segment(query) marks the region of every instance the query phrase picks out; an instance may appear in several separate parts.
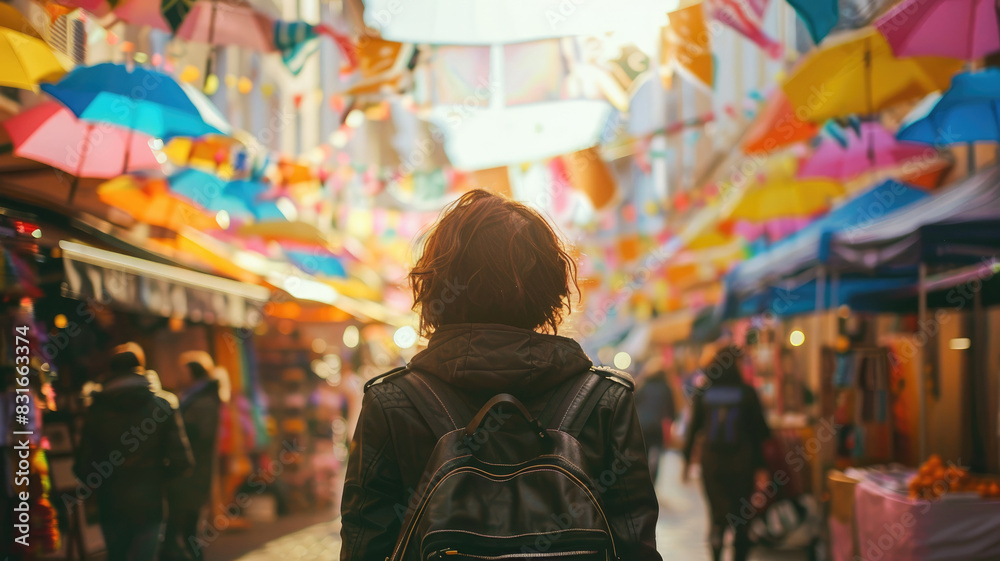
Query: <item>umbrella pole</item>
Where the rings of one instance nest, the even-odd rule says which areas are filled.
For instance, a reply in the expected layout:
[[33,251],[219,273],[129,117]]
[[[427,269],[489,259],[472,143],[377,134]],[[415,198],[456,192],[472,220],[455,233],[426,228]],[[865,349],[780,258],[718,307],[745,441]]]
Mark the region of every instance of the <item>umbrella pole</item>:
[[212,6],[210,14],[210,18],[208,34],[208,45],[209,51],[206,62],[205,75],[203,84],[203,88],[207,86],[209,77],[213,70],[213,65],[216,52],[215,44],[213,44],[214,38],[214,30],[217,7],[217,0],[212,0]]
[[[917,366],[918,415],[918,462],[923,462],[926,457],[927,417],[927,405],[926,401],[927,395],[927,377],[925,369],[926,359],[926,347],[920,354],[920,360]],[[925,263],[921,262],[918,268],[918,334],[925,334],[925,324],[927,320],[927,285],[926,280],[927,272]],[[932,343],[927,336],[927,342],[924,347]]]
[[126,144],[124,154],[122,169],[122,175],[127,173],[130,157],[131,142],[133,141],[134,130],[129,127],[126,139]]
[[80,156],[73,182],[71,184],[70,191],[68,197],[67,204],[72,204],[79,184],[80,176],[83,172],[83,168],[85,160],[88,154],[92,133],[95,125],[90,123],[87,127],[87,131],[84,137],[84,141],[80,152]]
[[974,142],[969,142],[967,145],[967,174],[970,175],[974,173],[976,168],[976,163],[975,146]]
[[[868,120],[874,123],[875,117],[872,78],[872,54],[871,41],[870,37],[866,39],[866,49],[864,54],[865,70],[865,79],[866,101],[868,108]],[[874,130],[870,130],[868,147],[867,152],[869,167],[869,171],[875,170],[875,162]]]

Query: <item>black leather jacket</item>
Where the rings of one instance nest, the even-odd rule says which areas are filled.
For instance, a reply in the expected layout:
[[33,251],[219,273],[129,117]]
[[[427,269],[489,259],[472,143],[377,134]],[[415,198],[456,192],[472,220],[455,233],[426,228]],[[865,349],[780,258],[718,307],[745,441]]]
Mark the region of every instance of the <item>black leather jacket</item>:
[[[404,393],[390,382],[373,385],[366,393],[351,449],[343,496],[342,561],[382,561],[391,554],[411,495],[415,492],[436,438]],[[431,337],[428,348],[411,359],[408,369],[448,382],[467,403],[451,409],[475,411],[493,395],[504,392],[514,394],[536,415],[558,388],[587,373],[593,364],[577,343],[569,339],[501,325],[487,324],[468,324],[443,327]],[[612,384],[590,415],[579,437],[590,465],[603,465],[605,469],[590,476],[604,488],[602,496],[623,561],[661,560],[655,548],[655,531],[658,509],[631,390],[624,384]],[[470,419],[455,419],[462,426]]]

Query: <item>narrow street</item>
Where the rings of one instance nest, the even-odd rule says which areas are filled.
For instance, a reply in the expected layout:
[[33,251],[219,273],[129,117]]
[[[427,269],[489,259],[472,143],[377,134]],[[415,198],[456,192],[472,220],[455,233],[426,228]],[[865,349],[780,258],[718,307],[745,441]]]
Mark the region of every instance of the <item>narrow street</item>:
[[[681,460],[679,454],[669,453],[664,459],[657,485],[657,492],[660,504],[660,516],[657,535],[659,549],[665,560],[701,561],[710,559],[710,552],[705,539],[707,532],[706,506],[697,480],[683,486],[680,482]],[[339,521],[317,522],[303,529],[271,540],[248,552],[245,546],[263,532],[269,532],[267,528],[254,529],[249,532],[232,533],[222,536],[208,549],[207,561],[268,561],[274,559],[285,561],[327,561],[340,558]],[[751,561],[804,561],[808,558],[803,552],[762,550],[758,549],[751,556]],[[284,519],[275,524],[287,528],[292,527],[293,519]]]

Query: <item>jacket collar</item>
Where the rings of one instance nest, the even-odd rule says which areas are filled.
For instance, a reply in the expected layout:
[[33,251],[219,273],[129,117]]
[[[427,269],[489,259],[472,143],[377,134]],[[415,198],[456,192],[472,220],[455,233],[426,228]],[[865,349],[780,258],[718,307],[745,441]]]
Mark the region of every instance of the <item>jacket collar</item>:
[[498,324],[456,324],[439,328],[431,337],[427,348],[413,357],[409,364],[409,369],[432,375],[456,387],[465,389],[520,393],[528,391],[544,391],[591,367],[592,362],[576,341],[571,339]]
[[101,392],[110,393],[138,388],[149,389],[149,382],[143,375],[136,373],[117,373],[111,377],[108,381],[103,384]]

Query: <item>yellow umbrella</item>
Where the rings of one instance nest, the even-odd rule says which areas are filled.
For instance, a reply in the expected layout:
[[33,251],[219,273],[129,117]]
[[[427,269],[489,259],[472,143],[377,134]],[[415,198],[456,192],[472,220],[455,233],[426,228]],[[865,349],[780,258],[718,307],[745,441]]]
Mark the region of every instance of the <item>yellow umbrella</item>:
[[30,90],[36,88],[40,81],[54,81],[65,73],[64,66],[50,48],[41,38],[39,34],[15,8],[6,4],[0,4],[0,85]]
[[797,179],[791,174],[773,173],[765,179],[749,186],[728,216],[729,219],[763,222],[784,218],[808,217],[830,208],[833,200],[845,194],[844,186],[834,181],[823,178]]
[[0,28],[5,28],[17,31],[38,39],[43,39],[42,35],[31,24],[14,6],[4,3],[0,3]]
[[952,76],[961,69],[963,61],[940,57],[922,57],[896,58],[884,37],[872,28],[866,28],[855,32],[845,34],[841,40],[823,46],[806,57],[783,84],[783,88],[797,116],[813,122],[823,122],[829,119],[854,114],[872,114],[897,103],[919,97],[948,87]]

